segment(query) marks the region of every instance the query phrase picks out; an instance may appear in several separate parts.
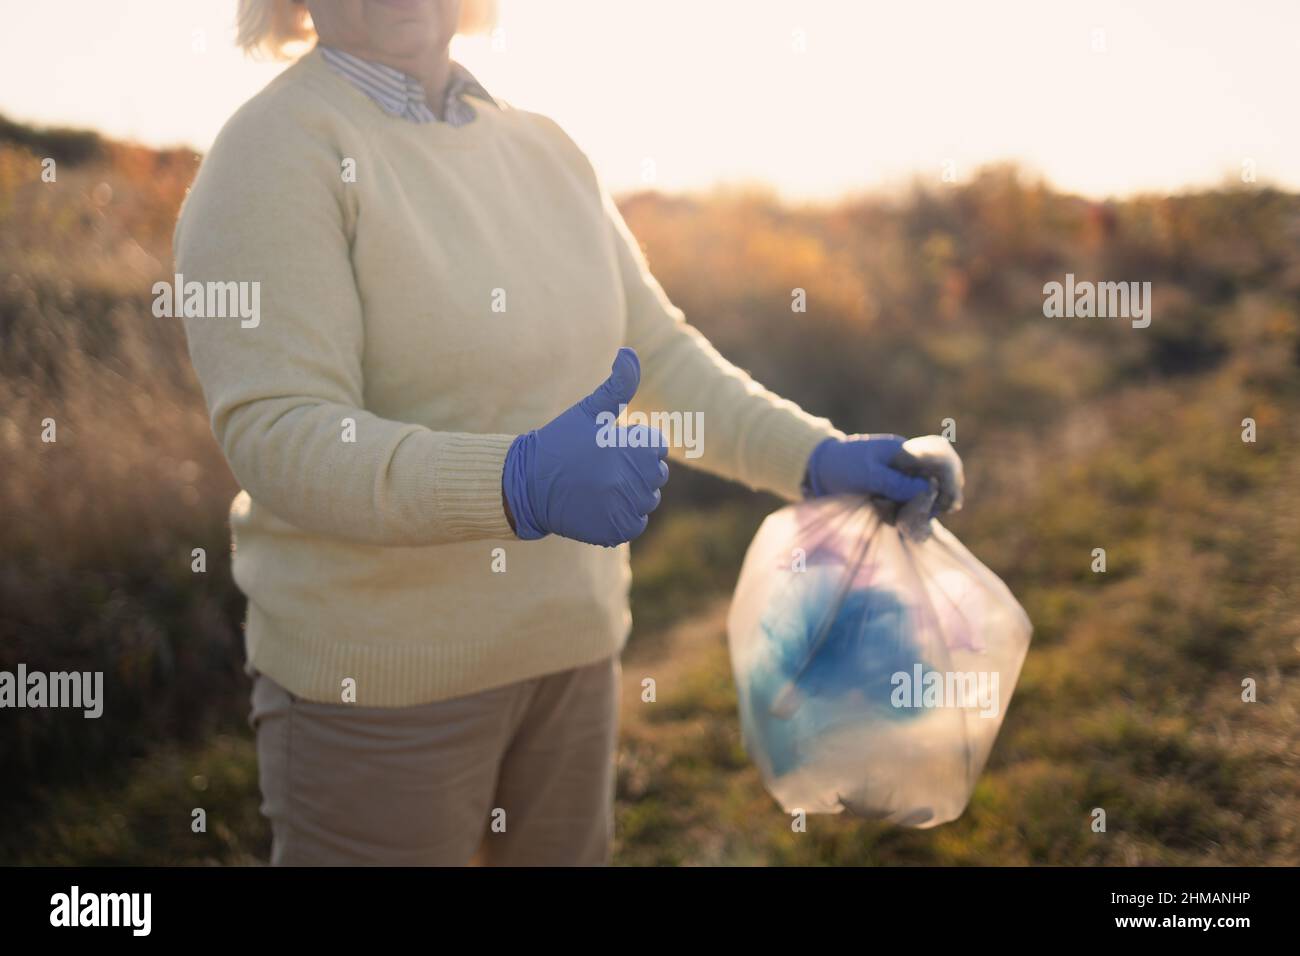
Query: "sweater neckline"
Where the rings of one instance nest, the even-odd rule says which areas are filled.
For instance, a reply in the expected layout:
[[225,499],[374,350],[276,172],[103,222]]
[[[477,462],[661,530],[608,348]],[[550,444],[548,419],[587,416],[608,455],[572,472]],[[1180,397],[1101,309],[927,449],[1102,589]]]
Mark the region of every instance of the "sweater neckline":
[[347,80],[329,68],[320,49],[317,45],[302,56],[295,66],[314,79],[331,101],[342,105],[346,103],[349,113],[378,128],[395,130],[442,146],[467,147],[480,143],[488,133],[487,127],[493,123],[492,113],[502,114],[510,109],[507,104],[496,102],[501,108],[494,110],[479,108],[473,122],[457,127],[447,123],[417,123],[388,113]]

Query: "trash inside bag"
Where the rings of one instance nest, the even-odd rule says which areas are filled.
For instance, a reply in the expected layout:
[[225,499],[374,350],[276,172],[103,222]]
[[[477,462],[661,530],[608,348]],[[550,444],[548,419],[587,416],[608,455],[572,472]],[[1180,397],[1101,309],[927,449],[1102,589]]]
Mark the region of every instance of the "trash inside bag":
[[1029,645],[1031,623],[1006,586],[930,514],[940,495],[949,508],[960,503],[960,471],[954,481],[932,477],[932,493],[919,509],[845,496],[818,499],[786,507],[767,518],[748,550],[727,621],[745,747],[760,769],[766,786],[786,811],[849,812],[906,826],[929,827],[955,819],[963,812],[997,735]]

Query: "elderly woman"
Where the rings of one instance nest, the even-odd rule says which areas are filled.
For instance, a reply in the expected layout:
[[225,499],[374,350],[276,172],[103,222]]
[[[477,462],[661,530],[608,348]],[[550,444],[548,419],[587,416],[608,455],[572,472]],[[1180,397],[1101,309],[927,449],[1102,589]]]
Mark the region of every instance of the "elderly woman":
[[177,268],[189,283],[248,283],[259,291],[257,322],[189,313],[185,329],[216,435],[243,490],[232,505],[235,580],[248,599],[246,635],[263,804],[273,830],[273,863],[294,864],[600,864],[610,855],[620,653],[630,628],[628,543],[644,530],[667,478],[665,436],[610,431],[601,424],[635,398],[641,408],[699,414],[707,424],[707,447],[690,464],[789,499],[850,491],[906,500],[930,486],[887,465],[902,441],[895,436],[846,436],[764,389],[722,358],[667,299],[585,156],[552,120],[501,103],[448,55],[453,33],[486,23],[482,4],[451,0],[239,0],[240,43],[280,51],[301,40],[315,45],[237,112],[214,142],[182,211],[175,242]]

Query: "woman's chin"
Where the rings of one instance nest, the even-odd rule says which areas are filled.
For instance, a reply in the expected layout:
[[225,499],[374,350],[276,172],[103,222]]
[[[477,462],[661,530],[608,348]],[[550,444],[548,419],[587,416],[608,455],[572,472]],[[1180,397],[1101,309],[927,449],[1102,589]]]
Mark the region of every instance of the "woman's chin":
[[381,34],[374,35],[372,42],[373,48],[388,58],[399,61],[417,58],[426,51],[437,48],[436,31],[421,19],[412,19],[408,28],[396,31],[386,31]]

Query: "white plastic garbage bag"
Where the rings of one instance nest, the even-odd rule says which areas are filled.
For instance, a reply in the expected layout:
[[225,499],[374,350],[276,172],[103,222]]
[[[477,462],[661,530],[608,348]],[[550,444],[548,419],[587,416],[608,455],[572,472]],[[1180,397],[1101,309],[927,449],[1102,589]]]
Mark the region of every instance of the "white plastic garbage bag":
[[908,826],[929,827],[955,819],[963,812],[997,735],[1027,651],[1032,629],[1027,616],[1005,585],[936,520],[928,518],[933,494],[918,519],[911,502],[900,509],[844,495],[789,506],[767,517],[747,552],[727,622],[745,747],[760,769],[767,787],[787,812],[851,812]]

